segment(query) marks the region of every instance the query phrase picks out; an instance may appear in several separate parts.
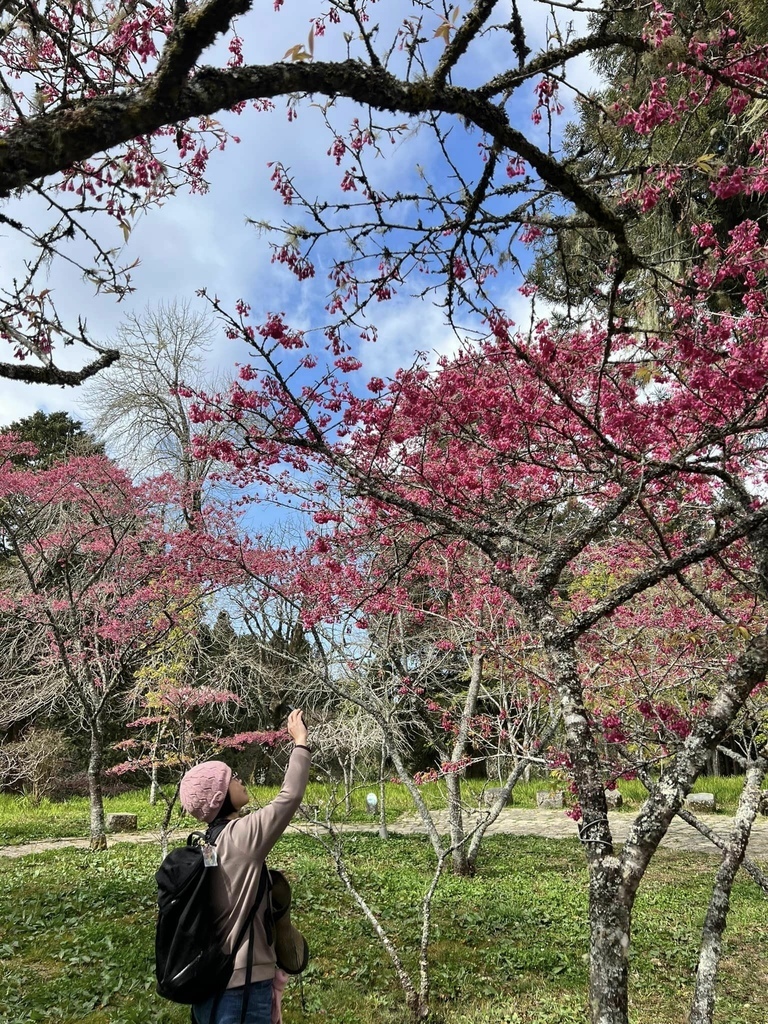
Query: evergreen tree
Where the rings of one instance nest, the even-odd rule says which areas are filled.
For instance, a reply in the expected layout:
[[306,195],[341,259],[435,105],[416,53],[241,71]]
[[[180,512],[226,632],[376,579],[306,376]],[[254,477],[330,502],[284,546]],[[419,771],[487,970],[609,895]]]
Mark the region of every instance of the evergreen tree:
[[[678,0],[669,7],[678,31],[643,54],[619,45],[593,55],[592,65],[607,84],[601,92],[585,95],[578,103],[579,118],[565,133],[566,162],[582,181],[588,182],[610,202],[630,208],[641,194],[641,206],[628,223],[628,234],[641,262],[610,292],[605,289],[605,272],[612,259],[612,244],[606,232],[579,219],[564,222],[551,207],[552,227],[542,237],[532,277],[541,294],[560,307],[554,317],[605,315],[620,317],[640,332],[663,329],[668,305],[662,295],[670,280],[682,280],[697,253],[697,241],[690,228],[693,223],[712,222],[717,240],[726,245],[730,231],[747,219],[765,225],[765,200],[757,193],[734,195],[714,187],[730,167],[754,165],[753,145],[764,129],[768,100],[754,97],[744,117],[732,117],[726,94],[677,117],[676,110],[684,83],[668,84],[669,67],[685,57],[691,39],[719,39],[720,49],[736,58],[746,43],[768,43],[768,7],[756,0],[740,0],[725,12],[719,0]],[[638,105],[655,91],[662,94],[671,114],[645,134],[620,116],[628,103]],[[617,3],[591,17],[593,28],[598,31],[609,18],[629,36],[641,36],[648,11]],[[740,298],[734,285],[714,291],[711,300],[713,309],[730,309]],[[701,87],[695,80],[689,90]]]
[[82,422],[71,417],[69,413],[62,411],[48,413],[38,410],[33,414],[15,421],[0,431],[4,434],[15,433],[20,441],[33,444],[39,453],[33,457],[18,454],[13,456],[13,464],[41,468],[46,467],[75,455],[86,456],[104,454],[104,447],[83,427]]

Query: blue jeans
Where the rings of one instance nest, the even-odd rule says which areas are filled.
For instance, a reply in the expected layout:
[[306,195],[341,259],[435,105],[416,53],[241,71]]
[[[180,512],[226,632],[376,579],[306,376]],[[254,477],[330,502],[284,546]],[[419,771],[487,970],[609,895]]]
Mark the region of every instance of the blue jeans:
[[[244,988],[243,986],[225,990],[219,999],[215,1014],[211,1021],[211,1012],[215,999],[211,998],[205,1002],[194,1006],[194,1015],[198,1024],[240,1024]],[[272,1000],[272,979],[252,983],[250,987],[245,1024],[270,1024]]]

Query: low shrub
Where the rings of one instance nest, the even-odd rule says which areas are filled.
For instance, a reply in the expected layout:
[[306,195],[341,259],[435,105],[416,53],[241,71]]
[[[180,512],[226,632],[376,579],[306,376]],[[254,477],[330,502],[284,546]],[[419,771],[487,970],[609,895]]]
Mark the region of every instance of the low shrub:
[[[62,777],[55,782],[50,795],[53,800],[61,802],[73,797],[87,797],[89,793],[88,776],[86,771],[79,771]],[[139,790],[136,782],[123,776],[117,776],[106,774],[102,780],[102,792],[105,797],[112,797]]]

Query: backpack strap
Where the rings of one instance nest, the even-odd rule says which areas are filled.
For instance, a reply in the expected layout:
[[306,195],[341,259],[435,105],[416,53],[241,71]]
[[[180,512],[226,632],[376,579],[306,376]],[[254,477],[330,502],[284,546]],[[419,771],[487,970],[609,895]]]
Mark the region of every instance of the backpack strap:
[[241,1013],[240,1024],[245,1024],[249,998],[249,992],[252,979],[252,966],[254,939],[253,917],[250,921],[247,955],[246,975],[241,1008]]
[[205,833],[205,842],[215,846],[216,840],[225,827],[230,823],[229,819],[218,819],[211,823]]

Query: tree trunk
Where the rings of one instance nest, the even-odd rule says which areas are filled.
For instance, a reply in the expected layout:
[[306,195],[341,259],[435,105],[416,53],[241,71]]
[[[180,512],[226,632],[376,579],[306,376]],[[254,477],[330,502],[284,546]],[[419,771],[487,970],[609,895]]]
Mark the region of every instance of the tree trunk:
[[628,956],[630,941],[633,897],[618,885],[619,858],[608,855],[597,859],[590,866],[589,905],[590,940],[590,1003],[592,1024],[628,1024]]
[[155,806],[158,798],[159,786],[157,775],[158,770],[156,764],[152,764],[149,801],[150,805]]
[[[466,875],[470,873],[470,867],[467,859],[466,844],[461,797],[460,772],[449,772],[446,776],[450,838],[452,850],[452,867],[455,875]],[[482,680],[484,654],[476,650],[472,656],[470,680],[455,741],[451,753],[451,761],[455,763],[466,757],[469,735],[470,722],[476,711],[478,696]]]
[[386,816],[386,777],[385,773],[387,756],[387,751],[386,740],[382,734],[381,753],[379,765],[379,837],[384,840],[388,840],[388,832]]
[[[619,862],[622,879],[620,888],[624,898],[616,901],[617,906],[626,906],[629,915],[635,894],[654,853],[694,782],[705,766],[708,753],[715,748],[757,684],[765,679],[768,666],[768,638],[763,635],[751,639],[734,664],[727,670],[713,699],[675,756],[671,765],[664,770],[632,824],[623,846]],[[622,1024],[627,1017],[596,1014],[593,1001],[593,1024]],[[585,829],[582,825],[581,833],[583,843]],[[622,996],[626,1007],[626,988]],[[591,844],[591,832],[585,843]],[[629,927],[625,933],[629,941]],[[609,998],[607,1004],[609,1012],[611,1007]]]
[[461,799],[460,778],[458,773],[451,773],[446,776],[447,796],[452,866],[453,874],[462,876],[470,874],[471,871],[467,856]]
[[[724,676],[716,694],[669,767],[664,771],[632,824],[619,857],[614,855],[598,746],[590,725],[579,676],[573,639],[561,636],[554,627],[544,641],[551,661],[565,725],[567,750],[581,808],[580,838],[585,851],[590,877],[590,1004],[592,1024],[627,1024],[627,960],[631,931],[631,915],[635,894],[649,863],[676,812],[706,763],[707,755],[718,743],[755,686],[765,679],[768,666],[768,640],[765,635],[753,638]],[[542,626],[548,626],[546,609],[538,608],[536,618]]]
[[151,751],[152,763],[150,792],[149,801],[152,806],[156,805],[160,791],[158,776],[157,754],[163,735],[163,724],[161,723],[158,727],[155,739]]
[[161,825],[161,853],[163,860],[169,852],[169,844],[170,836],[173,830],[171,823],[172,814],[178,798],[180,787],[179,781],[173,796],[170,800],[166,798],[166,806]]
[[766,770],[765,761],[761,758],[757,763],[749,766],[729,842],[716,878],[704,924],[692,1007],[689,1020],[691,1024],[712,1024],[715,1006],[715,988],[723,936],[726,926],[730,903],[730,896],[734,879],[744,858],[750,834],[758,809],[760,797],[760,786]]
[[107,848],[105,821],[101,778],[103,759],[103,728],[101,717],[97,716],[95,720],[91,722],[90,739],[90,752],[88,768],[88,777],[90,812],[90,847],[92,851],[103,850]]
[[390,756],[398,776],[409,792],[438,859],[444,856],[445,849],[442,838],[436,828],[434,819],[421,794],[418,787],[414,782],[404,763],[395,743],[394,742],[389,746]]
[[[631,933],[631,913],[636,889],[623,885],[620,859],[614,855],[613,840],[607,813],[603,773],[597,740],[592,730],[579,675],[574,641],[557,637],[555,630],[551,638],[544,638],[552,665],[566,732],[566,745],[581,810],[579,834],[584,850],[589,872],[590,974],[590,1014],[592,1024],[627,1024],[628,984],[627,960]],[[546,615],[539,610],[538,620],[544,623]]]
[[354,763],[354,759],[351,754],[349,762],[345,761],[343,766],[344,782],[344,789],[345,813],[349,816],[352,811],[352,794]]
[[[702,834],[725,854],[729,848],[729,843],[702,822],[691,812],[682,807],[677,810],[677,816]],[[763,891],[768,896],[768,875],[756,864],[744,855],[741,867]],[[647,772],[640,768],[637,772],[638,777],[649,792],[653,785],[653,780]]]
[[338,762],[341,768],[344,787],[344,799],[345,813],[349,816],[352,811],[352,796],[354,765],[354,755],[350,755],[349,760],[341,755],[337,755]]

